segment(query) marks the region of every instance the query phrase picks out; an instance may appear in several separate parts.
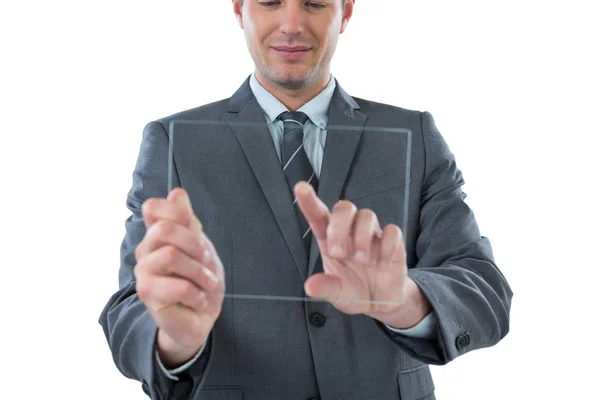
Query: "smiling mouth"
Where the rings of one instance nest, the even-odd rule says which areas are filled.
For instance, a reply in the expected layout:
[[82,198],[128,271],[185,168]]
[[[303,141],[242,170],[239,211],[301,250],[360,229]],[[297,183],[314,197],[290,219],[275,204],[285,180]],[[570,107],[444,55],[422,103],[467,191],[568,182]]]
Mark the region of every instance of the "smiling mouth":
[[277,56],[286,61],[297,61],[302,59],[309,53],[310,49],[308,48],[302,48],[298,47],[294,48],[290,47],[272,47]]
[[273,49],[277,51],[288,52],[292,53],[295,52],[305,52],[310,50],[310,47],[298,46],[272,46]]
[[309,50],[288,50],[274,49],[275,52],[281,55],[303,55],[307,53],[308,53]]

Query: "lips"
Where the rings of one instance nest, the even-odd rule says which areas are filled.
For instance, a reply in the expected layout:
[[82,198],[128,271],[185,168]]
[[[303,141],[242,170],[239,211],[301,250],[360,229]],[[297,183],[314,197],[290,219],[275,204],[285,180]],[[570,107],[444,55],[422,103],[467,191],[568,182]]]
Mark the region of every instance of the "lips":
[[272,47],[276,54],[284,60],[289,62],[294,61],[298,61],[304,58],[308,53],[310,49],[309,47],[299,46],[274,46]]
[[278,51],[295,52],[307,51],[310,50],[310,47],[300,46],[272,46],[273,48],[274,49]]

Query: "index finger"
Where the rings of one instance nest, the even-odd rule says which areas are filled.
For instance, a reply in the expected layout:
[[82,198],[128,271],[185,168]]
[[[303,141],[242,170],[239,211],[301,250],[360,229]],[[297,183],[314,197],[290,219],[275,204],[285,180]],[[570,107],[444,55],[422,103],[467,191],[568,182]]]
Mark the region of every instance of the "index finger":
[[326,240],[326,231],[329,223],[330,213],[326,205],[318,198],[311,185],[304,181],[295,184],[294,190],[297,201],[300,208],[310,226],[313,233],[317,240],[322,241]]

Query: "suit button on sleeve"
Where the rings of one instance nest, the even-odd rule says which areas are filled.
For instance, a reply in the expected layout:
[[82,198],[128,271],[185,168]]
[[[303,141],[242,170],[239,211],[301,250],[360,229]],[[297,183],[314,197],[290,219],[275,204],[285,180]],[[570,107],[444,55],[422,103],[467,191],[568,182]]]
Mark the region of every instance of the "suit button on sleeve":
[[457,350],[461,350],[466,347],[470,344],[470,335],[468,332],[464,332],[459,335],[456,339],[455,343]]
[[142,390],[148,395],[150,395],[150,393],[148,385],[145,380],[144,382],[143,380],[142,385]]

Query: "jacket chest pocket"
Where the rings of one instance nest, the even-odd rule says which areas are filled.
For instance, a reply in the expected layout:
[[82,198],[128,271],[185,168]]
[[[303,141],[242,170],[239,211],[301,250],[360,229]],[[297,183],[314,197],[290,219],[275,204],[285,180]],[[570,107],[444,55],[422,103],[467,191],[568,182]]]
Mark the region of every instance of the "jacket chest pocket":
[[[406,180],[406,175],[403,173],[393,173],[383,175],[364,178],[364,177],[356,179],[354,178],[348,181],[343,191],[344,195],[343,198],[351,201],[391,190],[405,187],[407,183]],[[409,179],[409,185],[412,180]]]

